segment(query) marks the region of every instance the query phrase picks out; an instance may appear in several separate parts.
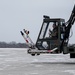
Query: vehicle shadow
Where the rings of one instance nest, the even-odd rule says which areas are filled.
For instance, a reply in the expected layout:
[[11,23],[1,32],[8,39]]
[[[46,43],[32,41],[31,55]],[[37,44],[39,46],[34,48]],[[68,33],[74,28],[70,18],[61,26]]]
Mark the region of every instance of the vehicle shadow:
[[62,64],[71,65],[75,65],[75,62],[34,62],[31,64]]

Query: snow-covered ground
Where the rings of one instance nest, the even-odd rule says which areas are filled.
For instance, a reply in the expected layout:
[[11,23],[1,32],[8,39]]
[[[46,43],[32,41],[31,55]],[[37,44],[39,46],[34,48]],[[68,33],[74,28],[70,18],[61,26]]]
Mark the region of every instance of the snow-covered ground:
[[68,55],[58,54],[53,54],[55,55],[51,54],[43,54],[39,56],[34,56],[34,57],[28,54],[27,53],[26,49],[14,48],[0,48],[0,75],[75,75],[75,59],[70,59],[69,54]]

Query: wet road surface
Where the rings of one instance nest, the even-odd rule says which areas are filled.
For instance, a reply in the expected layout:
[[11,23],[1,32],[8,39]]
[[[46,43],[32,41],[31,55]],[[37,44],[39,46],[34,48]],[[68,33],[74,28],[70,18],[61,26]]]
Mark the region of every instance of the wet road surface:
[[32,56],[28,54],[27,53],[26,49],[14,48],[0,48],[0,75],[75,75],[75,59],[70,59],[69,54],[68,55],[58,54],[53,54],[55,55],[51,54],[43,54],[39,56]]

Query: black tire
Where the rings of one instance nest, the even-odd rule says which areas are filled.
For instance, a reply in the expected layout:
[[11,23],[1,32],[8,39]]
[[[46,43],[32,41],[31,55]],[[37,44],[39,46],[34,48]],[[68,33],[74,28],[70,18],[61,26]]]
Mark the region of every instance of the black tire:
[[70,53],[70,58],[75,58],[75,53]]
[[35,54],[30,54],[33,56],[35,56]]
[[39,55],[41,54],[36,54]]

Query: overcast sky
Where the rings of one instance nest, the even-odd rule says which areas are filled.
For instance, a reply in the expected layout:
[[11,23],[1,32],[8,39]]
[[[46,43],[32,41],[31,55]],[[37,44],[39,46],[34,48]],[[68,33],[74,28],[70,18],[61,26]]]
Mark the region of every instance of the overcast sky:
[[[69,18],[74,5],[74,0],[0,0],[0,41],[10,42],[12,41],[21,42],[25,42],[22,36],[21,37],[20,31],[25,28],[26,30],[27,28],[30,32],[30,35],[31,39],[35,42],[39,33],[40,28],[42,23],[43,17],[43,15],[47,15],[51,17],[52,18],[63,18],[67,21]],[[73,34],[73,37],[72,37],[70,42],[73,43],[71,42],[75,43],[75,34]],[[75,33],[74,29],[75,31],[75,26],[73,26],[73,30]]]

